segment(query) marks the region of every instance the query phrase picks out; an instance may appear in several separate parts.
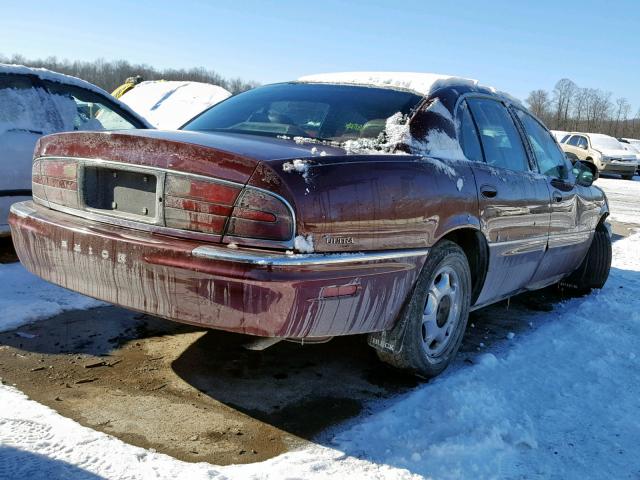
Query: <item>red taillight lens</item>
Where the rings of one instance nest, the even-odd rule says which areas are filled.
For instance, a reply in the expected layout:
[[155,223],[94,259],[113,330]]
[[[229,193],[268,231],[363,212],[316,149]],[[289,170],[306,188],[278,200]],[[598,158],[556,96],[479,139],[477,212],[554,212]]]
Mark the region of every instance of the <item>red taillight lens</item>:
[[168,174],[165,181],[165,193],[164,204],[165,225],[168,227],[212,234],[222,235],[228,218],[232,211],[234,203],[240,192],[240,187],[219,182],[196,179],[191,177]]
[[267,192],[250,187],[246,187],[237,200],[227,227],[226,237],[237,237],[276,241],[286,241],[291,240],[293,233],[293,220],[291,212],[285,203],[277,197]]
[[36,201],[39,199],[61,205],[78,208],[78,191],[77,174],[78,168],[76,160],[56,159],[37,159],[33,161],[32,172],[32,185],[33,195]]

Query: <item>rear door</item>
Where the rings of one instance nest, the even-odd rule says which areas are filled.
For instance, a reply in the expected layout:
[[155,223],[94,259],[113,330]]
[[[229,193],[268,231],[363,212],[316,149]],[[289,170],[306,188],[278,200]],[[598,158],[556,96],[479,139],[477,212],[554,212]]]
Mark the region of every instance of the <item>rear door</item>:
[[543,257],[547,243],[550,220],[550,200],[545,178],[534,171],[517,126],[505,105],[497,99],[488,96],[474,97],[466,98],[460,108],[461,125],[472,120],[475,125],[484,161],[473,164],[479,201],[481,228],[489,244],[489,263],[485,284],[475,305],[486,304],[519,291],[529,284]]
[[[591,241],[592,233],[597,222],[600,209],[598,204],[593,200],[590,188],[576,185],[571,165],[553,140],[551,133],[535,118],[520,108],[512,109],[525,131],[529,148],[536,161],[539,171],[544,175],[551,198],[551,221],[548,248],[540,265],[532,281],[532,286],[536,287],[552,283],[577,268],[584,257]],[[586,142],[586,137],[577,136],[579,146],[582,141]]]

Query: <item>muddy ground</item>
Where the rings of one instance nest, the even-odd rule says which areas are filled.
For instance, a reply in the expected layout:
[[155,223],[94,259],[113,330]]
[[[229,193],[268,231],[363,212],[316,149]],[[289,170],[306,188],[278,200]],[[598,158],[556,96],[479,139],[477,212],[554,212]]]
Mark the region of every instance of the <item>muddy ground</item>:
[[[186,326],[107,305],[89,310],[68,312],[13,331],[0,333],[0,376],[5,384],[14,384],[29,396],[88,427],[111,434],[129,443],[156,450],[186,461],[205,461],[220,465],[261,461],[297,447],[313,439],[322,441],[334,426],[375,409],[376,403],[414,388],[419,380],[394,370],[379,362],[363,336],[339,338],[325,344],[305,345],[283,342],[260,352],[245,350],[248,337]],[[463,347],[456,362],[462,369],[486,348],[497,344],[508,349],[511,337],[531,328],[530,319],[538,310],[550,310],[561,298],[554,289],[523,295],[471,314]],[[627,233],[625,226],[615,226],[616,238]]]

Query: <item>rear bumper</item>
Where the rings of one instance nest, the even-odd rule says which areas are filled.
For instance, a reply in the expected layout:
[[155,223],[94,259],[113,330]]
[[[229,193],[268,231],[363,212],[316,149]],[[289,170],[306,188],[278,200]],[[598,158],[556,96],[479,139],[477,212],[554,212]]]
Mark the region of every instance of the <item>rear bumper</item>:
[[181,322],[252,335],[301,338],[374,332],[391,328],[426,259],[428,249],[361,253],[292,255],[248,249],[235,249],[189,240],[178,239],[97,222],[48,209],[30,202],[12,205],[10,221],[15,247],[21,261],[30,271],[51,282],[81,293],[129,308]]

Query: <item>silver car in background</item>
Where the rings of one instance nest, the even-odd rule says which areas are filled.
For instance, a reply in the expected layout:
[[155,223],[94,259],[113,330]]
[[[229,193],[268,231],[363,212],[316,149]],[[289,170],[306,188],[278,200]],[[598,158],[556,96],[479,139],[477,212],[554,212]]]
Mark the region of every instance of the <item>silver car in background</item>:
[[137,128],[151,128],[147,122],[128,107],[94,85],[76,78],[42,69],[36,69],[15,65],[0,64],[0,236],[8,236],[10,232],[7,220],[10,205],[16,202],[31,199],[31,164],[35,144],[41,136],[58,132],[80,130],[119,130]]

